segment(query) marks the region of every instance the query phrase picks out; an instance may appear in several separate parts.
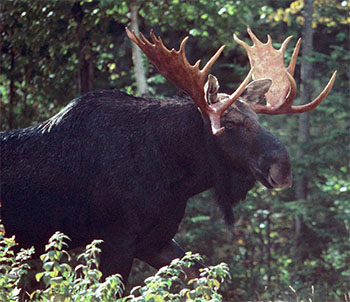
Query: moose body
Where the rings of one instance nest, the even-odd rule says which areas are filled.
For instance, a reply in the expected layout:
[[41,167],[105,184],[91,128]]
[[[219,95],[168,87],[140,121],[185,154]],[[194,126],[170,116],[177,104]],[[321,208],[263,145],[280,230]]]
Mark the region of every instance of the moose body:
[[[231,204],[243,198],[254,183],[255,179],[247,165],[241,164],[246,159],[253,162],[251,153],[260,153],[254,160],[262,165],[269,155],[278,151],[284,161],[286,178],[289,174],[289,161],[287,153],[280,142],[263,128],[253,129],[259,127],[254,113],[250,111],[240,113],[247,121],[252,119],[252,136],[247,134],[247,125],[237,126],[235,135],[228,132],[218,137],[213,137],[205,125],[198,109],[188,98],[158,99],[137,98],[118,91],[99,91],[89,93],[71,102],[64,110],[45,122],[23,129],[1,132],[1,185],[2,219],[7,233],[15,236],[22,247],[34,246],[40,251],[53,233],[59,229],[72,239],[71,248],[81,246],[96,238],[105,240],[101,257],[101,266],[105,274],[118,272],[127,278],[133,258],[137,257],[158,268],[166,264],[173,258],[181,256],[183,252],[172,240],[183,217],[187,201],[190,197],[211,187],[215,187],[227,219],[231,220]],[[245,142],[248,138],[257,149],[249,150]],[[228,152],[219,143],[233,149]],[[227,135],[232,142],[226,143]]]

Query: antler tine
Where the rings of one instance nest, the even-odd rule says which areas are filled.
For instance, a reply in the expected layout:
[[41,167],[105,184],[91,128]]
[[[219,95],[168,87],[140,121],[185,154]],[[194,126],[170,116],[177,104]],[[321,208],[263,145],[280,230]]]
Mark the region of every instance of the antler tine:
[[255,45],[259,44],[263,44],[255,35],[250,28],[249,26],[247,29],[247,31],[251,39]]
[[316,98],[311,102],[305,105],[296,106],[292,106],[289,111],[288,113],[300,113],[312,111],[314,109],[325,99],[331,90],[336,77],[337,71],[336,72],[335,70],[326,86],[317,98]]
[[290,41],[293,37],[294,36],[290,36],[286,38],[282,44],[279,50],[279,51],[282,55],[283,56],[284,56],[286,49],[287,46]]
[[290,63],[287,69],[288,73],[293,76],[294,74],[295,67],[301,44],[301,38],[299,38],[294,49]]
[[279,109],[281,112],[288,111],[288,109],[292,107],[292,104],[296,96],[297,92],[297,87],[296,82],[292,75],[291,75],[287,70],[286,73],[291,85],[289,93],[286,98],[285,102],[283,102]]
[[223,102],[223,106],[221,109],[223,113],[234,101],[235,101],[239,98],[248,84],[252,76],[254,69],[254,67],[252,67],[244,80],[236,90],[230,96],[226,102]]
[[181,42],[180,47],[178,51],[178,53],[180,53],[184,62],[186,65],[190,65],[186,57],[185,50],[185,46],[189,37],[187,37],[189,36],[185,37],[183,41]]
[[[161,38],[159,37],[158,39],[154,33],[153,29],[151,29],[150,34],[151,37],[154,43],[156,43],[156,44],[160,42],[162,44],[163,44]],[[142,33],[141,33],[143,37],[143,39],[147,40]]]
[[236,34],[233,34],[233,37],[237,44],[241,45],[247,52],[251,50],[250,49],[251,47],[246,43],[240,39],[238,38]]
[[140,35],[141,38],[140,39],[134,31],[132,31],[132,33],[135,38],[136,39],[137,39],[141,41],[146,45],[150,46],[153,44],[149,42],[141,32]]
[[[131,32],[128,28],[127,31],[126,31],[129,38],[133,41],[138,45],[142,45],[146,43],[136,35],[134,31]],[[145,38],[142,36],[141,34],[141,38]]]
[[268,34],[267,36],[268,40],[266,44],[271,45],[272,45],[272,39],[270,35]]
[[[225,45],[222,45],[217,51],[211,58],[203,68],[201,71],[202,72],[206,75],[208,74],[210,69],[212,66],[216,61],[217,60],[224,49],[225,47]],[[201,61],[199,59],[196,64],[197,66],[197,63]]]
[[[154,33],[152,28],[150,32],[150,33],[152,40],[154,43],[154,45],[153,45],[142,35],[145,40],[149,43],[149,46],[154,46],[160,48],[161,50],[170,54],[173,51],[177,52],[174,49],[170,50],[165,46],[161,38],[162,37],[157,37]],[[188,37],[185,37],[181,44],[186,44]],[[185,61],[186,63],[186,59],[185,57]],[[180,48],[181,50],[181,47]]]

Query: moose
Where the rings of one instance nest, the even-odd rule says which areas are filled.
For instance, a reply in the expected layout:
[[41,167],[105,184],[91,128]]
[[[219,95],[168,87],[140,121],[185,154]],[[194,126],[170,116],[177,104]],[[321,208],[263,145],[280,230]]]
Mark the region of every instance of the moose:
[[[152,41],[126,28],[126,33],[132,42],[137,44],[163,76],[186,93],[183,97],[150,98],[136,97],[117,90],[93,91],[73,100],[59,113],[45,121],[27,128],[1,132],[1,216],[7,235],[15,235],[20,247],[34,246],[39,254],[49,238],[57,229],[71,237],[71,248],[79,247],[97,239],[103,239],[100,268],[105,276],[118,272],[127,281],[134,258],[138,258],[157,269],[184,255],[184,251],[173,239],[183,217],[188,198],[214,187],[217,203],[228,225],[234,222],[233,205],[244,199],[257,180],[268,188],[285,188],[292,186],[291,167],[288,152],[280,140],[259,124],[257,114],[286,114],[310,111],[317,107],[331,90],[336,72],[319,96],[307,105],[292,106],[297,91],[293,75],[300,44],[298,40],[288,68],[284,67],[284,53],[291,36],[286,39],[279,50],[273,48],[270,36],[267,43],[261,43],[249,28],[248,31],[254,46],[249,46],[234,35],[235,41],[246,49],[252,69],[233,94],[219,93],[219,82],[209,71],[224,49],[223,45],[201,70],[199,61],[193,65],[187,61],[185,51],[186,37],[182,42],[179,50],[170,50],[151,32]],[[196,263],[193,274],[201,264]],[[254,81],[248,83],[253,75]]]

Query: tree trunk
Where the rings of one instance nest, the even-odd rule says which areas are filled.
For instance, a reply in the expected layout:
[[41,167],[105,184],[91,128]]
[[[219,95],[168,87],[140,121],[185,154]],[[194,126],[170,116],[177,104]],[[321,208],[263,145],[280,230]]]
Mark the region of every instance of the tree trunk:
[[89,41],[85,40],[85,36],[81,42],[80,40],[79,66],[80,64],[79,73],[79,90],[80,94],[83,94],[89,91],[93,90],[93,70],[94,72],[93,63],[92,48]]
[[94,69],[93,60],[92,47],[90,39],[90,32],[86,30],[84,23],[82,22],[85,14],[80,2],[76,1],[72,7],[71,12],[73,17],[77,23],[76,33],[79,44],[79,53],[78,57],[79,61],[78,80],[78,85],[79,93],[83,94],[89,91],[93,90]]
[[[313,33],[312,24],[313,4],[313,0],[305,0],[305,8],[304,15],[305,21],[302,35],[303,41],[302,54],[301,77],[301,104],[307,104],[311,99],[312,86],[310,80],[312,77],[312,64],[310,60],[313,50]],[[310,138],[309,123],[309,113],[304,113],[299,115],[298,142],[301,147],[298,151],[297,156],[299,161],[303,156],[303,144],[307,142]],[[296,195],[297,199],[307,199],[307,178],[303,175],[298,175],[296,182]]]
[[[312,85],[310,81],[312,77],[312,64],[310,60],[313,50],[313,33],[312,24],[313,4],[313,0],[305,0],[304,16],[305,20],[302,36],[303,41],[302,52],[301,79],[301,99],[300,104],[307,104],[311,99]],[[299,161],[303,158],[304,152],[304,145],[310,138],[309,113],[301,113],[299,117],[298,138],[299,148],[297,152],[297,158]],[[296,177],[295,186],[297,200],[306,200],[308,197],[308,180],[304,173],[303,169]],[[295,244],[301,233],[302,223],[301,217],[296,217],[295,224]]]
[[[140,95],[144,95],[148,94],[148,87],[146,79],[145,71],[143,63],[141,50],[139,49],[135,43],[131,43],[132,45],[132,56],[134,67],[136,81],[138,94]],[[135,0],[130,1],[131,25],[130,23],[131,30],[134,30],[139,36],[138,15],[138,6]]]
[[15,97],[15,75],[14,77],[15,71],[15,56],[14,51],[15,50],[11,49],[11,54],[10,71],[11,77],[10,82],[9,93],[8,122],[8,129],[12,129],[14,126],[14,117]]

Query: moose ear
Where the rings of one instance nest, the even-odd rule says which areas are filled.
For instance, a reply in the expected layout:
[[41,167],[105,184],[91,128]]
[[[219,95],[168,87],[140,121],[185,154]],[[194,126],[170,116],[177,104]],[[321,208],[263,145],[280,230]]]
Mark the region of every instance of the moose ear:
[[210,74],[208,75],[208,79],[204,86],[205,96],[206,100],[209,105],[213,104],[219,101],[218,97],[219,83],[216,77]]
[[265,95],[268,91],[272,83],[272,79],[260,79],[252,82],[247,86],[241,96],[241,99],[246,102],[252,104],[258,104],[263,102]]

